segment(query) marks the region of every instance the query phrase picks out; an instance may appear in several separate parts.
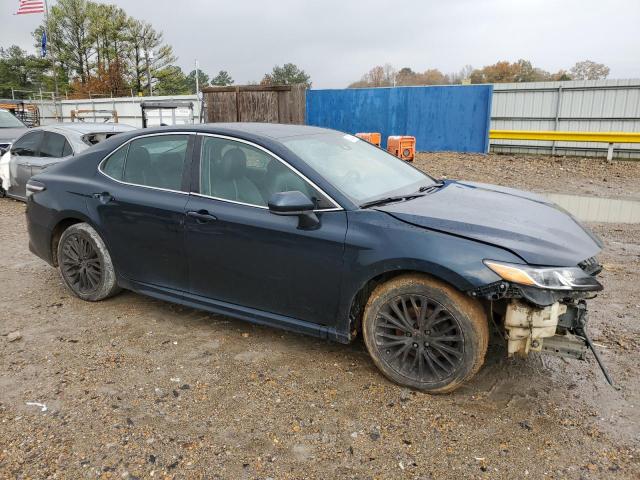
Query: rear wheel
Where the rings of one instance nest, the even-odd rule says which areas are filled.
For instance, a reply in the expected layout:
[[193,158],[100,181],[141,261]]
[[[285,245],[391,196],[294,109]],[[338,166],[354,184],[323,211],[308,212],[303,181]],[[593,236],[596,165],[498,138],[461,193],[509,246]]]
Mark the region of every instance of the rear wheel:
[[76,296],[87,301],[99,301],[114,295],[120,291],[116,281],[115,271],[108,251],[104,243],[96,231],[88,223],[79,223],[71,226],[63,232],[59,242],[57,254],[59,270],[66,285]]
[[448,285],[429,277],[415,274],[397,277],[377,287],[370,296],[363,316],[363,335],[368,350],[375,364],[388,378],[400,384],[432,393],[444,393],[452,391],[474,375],[483,364],[489,335],[486,316],[480,304]]

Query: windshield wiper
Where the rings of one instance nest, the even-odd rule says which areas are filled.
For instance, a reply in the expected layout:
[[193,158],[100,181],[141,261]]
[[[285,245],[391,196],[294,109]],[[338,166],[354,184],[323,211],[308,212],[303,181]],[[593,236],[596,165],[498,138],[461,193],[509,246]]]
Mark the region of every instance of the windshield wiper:
[[418,191],[421,192],[425,192],[433,190],[441,187],[444,186],[444,182],[440,181],[438,181],[431,185],[424,186],[420,187]]
[[393,196],[379,199],[366,202],[360,205],[360,208],[367,208],[375,206],[378,206],[394,202],[405,201],[424,196],[424,194],[417,193],[415,194],[406,195],[398,196]]

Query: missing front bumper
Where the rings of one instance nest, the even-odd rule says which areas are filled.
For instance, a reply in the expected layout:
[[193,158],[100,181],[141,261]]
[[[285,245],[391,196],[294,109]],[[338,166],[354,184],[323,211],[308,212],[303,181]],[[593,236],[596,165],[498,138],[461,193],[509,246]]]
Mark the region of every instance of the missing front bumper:
[[514,300],[508,304],[505,319],[505,328],[507,335],[509,356],[517,355],[526,356],[531,351],[541,351],[544,339],[555,336],[558,326],[559,317],[567,311],[567,306],[558,302],[544,308],[536,308],[528,305],[523,302]]
[[540,308],[531,306],[521,301],[513,300],[507,305],[504,327],[507,334],[508,350],[509,356],[517,355],[526,356],[531,351],[537,351],[558,356],[586,360],[586,350],[591,350],[608,383],[616,388],[587,332],[587,313],[586,302],[582,300],[568,304],[556,302],[549,306]]

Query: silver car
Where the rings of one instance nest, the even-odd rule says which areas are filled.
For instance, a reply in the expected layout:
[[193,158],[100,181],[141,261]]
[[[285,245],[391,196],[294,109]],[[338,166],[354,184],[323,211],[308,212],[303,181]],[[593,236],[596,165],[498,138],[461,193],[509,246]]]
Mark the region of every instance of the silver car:
[[110,137],[126,131],[136,130],[136,128],[128,125],[118,124],[78,123],[63,123],[33,128],[15,140],[10,149],[0,160],[0,197],[3,193],[8,196],[19,200],[26,201],[26,184],[29,179],[50,165],[63,161]]
[[0,157],[8,150],[15,139],[21,135],[28,131],[28,127],[11,113],[10,111],[4,109],[0,109]]

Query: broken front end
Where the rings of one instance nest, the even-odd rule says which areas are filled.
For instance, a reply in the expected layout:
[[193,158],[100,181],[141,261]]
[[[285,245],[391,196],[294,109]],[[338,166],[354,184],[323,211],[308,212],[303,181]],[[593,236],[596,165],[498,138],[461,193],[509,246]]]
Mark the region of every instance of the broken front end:
[[594,257],[581,262],[577,267],[539,267],[486,260],[485,265],[501,277],[502,281],[469,291],[471,296],[489,301],[489,316],[499,329],[504,332],[509,356],[517,355],[526,356],[529,352],[534,351],[575,359],[584,360],[588,349],[592,351],[608,382],[613,384],[587,332],[587,300],[594,297],[603,288],[596,278],[603,268]]

